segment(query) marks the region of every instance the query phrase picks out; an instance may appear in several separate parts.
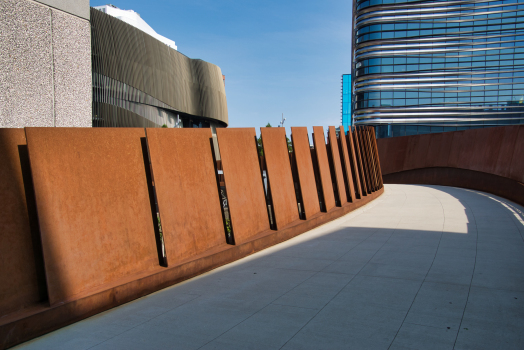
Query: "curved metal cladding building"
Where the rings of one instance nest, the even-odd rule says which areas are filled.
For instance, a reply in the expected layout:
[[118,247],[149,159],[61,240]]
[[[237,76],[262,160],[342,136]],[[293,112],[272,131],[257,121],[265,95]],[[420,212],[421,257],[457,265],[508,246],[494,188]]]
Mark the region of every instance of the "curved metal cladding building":
[[356,125],[366,124],[376,126],[378,137],[398,136],[457,130],[479,127],[524,123],[524,3],[509,0],[503,1],[437,1],[355,0],[354,5],[354,36],[353,67],[355,107],[354,118]]
[[157,127],[165,124],[170,127],[226,127],[228,123],[228,114],[224,82],[220,67],[198,59],[191,59],[138,29],[120,20],[95,9],[91,8],[93,96],[93,126],[122,127]]

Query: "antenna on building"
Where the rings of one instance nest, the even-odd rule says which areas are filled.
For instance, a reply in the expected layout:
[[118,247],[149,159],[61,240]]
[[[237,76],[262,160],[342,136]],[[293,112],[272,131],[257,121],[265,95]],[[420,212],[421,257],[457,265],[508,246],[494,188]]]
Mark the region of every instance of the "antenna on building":
[[286,120],[283,116],[283,112],[282,114],[282,119],[279,125],[279,127],[283,127],[284,123],[285,119]]

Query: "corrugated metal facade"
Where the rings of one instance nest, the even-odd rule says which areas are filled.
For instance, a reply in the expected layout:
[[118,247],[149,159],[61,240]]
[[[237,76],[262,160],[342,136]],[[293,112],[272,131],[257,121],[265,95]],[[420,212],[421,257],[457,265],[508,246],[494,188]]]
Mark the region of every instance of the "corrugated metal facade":
[[[136,116],[122,124],[120,116],[111,114],[111,109],[101,106],[114,99],[131,101],[150,105],[152,101],[160,101],[152,104],[163,109],[182,113],[212,121],[221,126],[228,126],[228,117],[226,95],[221,69],[217,66],[199,59],[191,59],[145,33],[122,21],[95,9],[91,8],[92,56],[93,75],[109,77],[111,79],[96,79],[105,82],[106,86],[96,86],[94,77],[94,104],[101,104],[93,107],[93,126],[140,126],[152,123],[158,125],[158,120],[146,120],[138,125],[134,125],[138,118],[146,119],[129,110],[122,119],[132,114]],[[111,94],[110,98],[98,96],[109,91]],[[122,89],[118,87],[127,85],[135,89]],[[136,90],[141,91],[137,95]]]

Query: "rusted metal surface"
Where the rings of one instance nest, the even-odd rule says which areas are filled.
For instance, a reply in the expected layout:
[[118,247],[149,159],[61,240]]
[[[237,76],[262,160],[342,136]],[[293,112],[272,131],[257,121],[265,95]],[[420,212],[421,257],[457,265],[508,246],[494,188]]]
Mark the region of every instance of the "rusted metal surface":
[[263,231],[270,229],[266,203],[256,144],[256,133],[254,128],[219,128],[217,132],[218,141],[228,198],[235,244],[244,243]]
[[314,215],[320,212],[319,200],[317,190],[311,154],[307,128],[305,127],[291,127],[293,148],[296,161],[301,194],[303,202],[305,215],[306,219],[310,218]]
[[27,149],[24,129],[0,129],[0,318],[10,313],[33,305],[47,299],[47,294],[38,227],[36,217]]
[[210,129],[198,128],[185,129],[174,128],[168,129],[154,128],[146,130],[157,197],[166,252],[169,266],[174,266],[188,259],[226,245],[226,240],[218,190],[217,186],[211,140],[212,135]]
[[375,136],[372,133],[372,128],[370,127],[366,127],[366,136],[367,148],[369,156],[371,161],[371,165],[373,173],[374,188],[375,192],[379,187],[379,183],[378,176],[379,178],[378,169],[376,163],[376,157],[373,151],[373,148],[371,138]]
[[355,193],[355,188],[350,158],[349,157],[348,149],[346,139],[346,135],[345,131],[344,126],[340,125],[340,133],[338,139],[339,151],[341,155],[341,163],[345,180],[346,188],[349,195],[348,202],[353,202],[356,200]]
[[277,230],[294,221],[299,219],[298,209],[291,168],[286,138],[286,133],[284,128],[261,128],[261,135],[267,171],[268,181],[271,191]]
[[159,266],[141,142],[145,136],[144,129],[27,128],[26,133],[42,240],[50,305],[84,296],[128,279],[134,279],[134,275],[147,272]]
[[367,204],[382,194],[382,189],[355,203],[347,203],[341,207],[335,208],[328,213],[322,213],[314,216],[307,220],[298,221],[297,225],[292,225],[277,231],[271,231],[271,234],[259,236],[249,242],[218,251],[206,256],[201,256],[179,266],[160,269],[157,273],[140,276],[133,280],[108,289],[85,296],[80,299],[54,305],[0,319],[0,348],[4,349],[80,320],[169,286],[236,260],[296,236],[344,215]]
[[362,156],[360,143],[359,140],[359,136],[357,128],[356,127],[352,134],[353,138],[358,168],[359,177],[362,190],[362,193],[365,197],[366,195],[371,192],[368,190],[368,181],[366,176],[365,169]]
[[[513,193],[520,193],[524,180],[524,126],[505,126],[489,128],[468,130],[435,134],[419,135],[381,139],[377,141],[380,159],[385,182],[406,183],[423,183],[472,188],[500,195],[512,200],[516,200]],[[471,184],[464,182],[465,177]],[[448,169],[461,169],[466,171],[452,170]],[[495,177],[486,174],[496,175]]]
[[383,186],[383,178],[382,173],[378,148],[377,141],[375,135],[375,131],[373,127],[372,128],[372,138],[371,136],[373,151],[374,152],[376,159],[376,163],[378,171],[380,188],[384,187]]
[[333,161],[333,165],[335,178],[337,186],[338,195],[342,204],[351,201],[351,197],[348,195],[348,191],[345,184],[342,166],[341,159],[335,127],[330,125],[328,128],[328,138],[330,147],[329,147]]
[[362,156],[364,167],[364,171],[366,176],[368,189],[368,193],[370,193],[374,191],[374,186],[372,178],[372,170],[370,164],[370,162],[366,141],[365,129],[362,127],[360,128],[359,129],[359,136],[360,148]]
[[355,149],[355,144],[353,138],[353,134],[351,128],[349,128],[346,137],[346,141],[350,158],[351,168],[353,176],[353,181],[355,190],[356,198],[358,199],[362,198],[363,195],[361,183],[361,179],[359,173],[359,166],[357,160],[357,155]]
[[323,127],[319,126],[313,126],[313,138],[315,150],[322,188],[324,196],[325,206],[325,210],[328,211],[335,206],[335,202],[334,191],[332,182],[326,146],[324,132]]
[[[292,128],[297,171],[307,219],[299,221],[284,129],[262,130],[262,136],[266,153],[265,158],[277,220],[283,211],[277,203],[284,203],[294,216],[280,224],[277,231],[269,231],[269,222],[256,146],[254,129],[217,129],[223,169],[236,245],[226,245],[218,192],[219,182],[212,153],[210,129],[148,129],[149,153],[144,129],[87,129],[27,128],[28,154],[24,152],[24,130],[0,130],[0,205],[2,210],[0,225],[1,281],[8,281],[7,287],[1,282],[0,349],[6,348],[202,273],[288,239],[345,214],[371,201],[382,193],[381,189],[361,200],[334,208],[333,187],[325,192],[332,195],[332,204],[326,213],[320,213],[314,170],[306,128]],[[160,268],[155,233],[157,208],[153,188],[153,177],[161,219],[169,266]],[[332,184],[322,128],[316,128],[315,140],[323,186],[325,180]],[[42,241],[43,256],[36,258],[35,238]],[[34,181],[34,198],[33,194],[30,172]],[[46,268],[39,273],[38,266]]]

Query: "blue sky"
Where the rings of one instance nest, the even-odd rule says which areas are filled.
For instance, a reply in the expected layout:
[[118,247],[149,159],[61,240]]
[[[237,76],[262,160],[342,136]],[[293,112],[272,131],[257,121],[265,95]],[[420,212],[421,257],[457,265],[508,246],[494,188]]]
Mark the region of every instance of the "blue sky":
[[[338,126],[341,122],[341,74],[350,73],[351,17],[351,1],[329,0],[278,1],[270,0],[259,1],[213,0],[167,1],[109,0],[112,4],[122,9],[131,9],[137,12],[157,33],[175,41],[179,51],[192,58],[199,58],[219,66],[226,77],[226,90],[230,127],[261,127],[269,122],[276,127],[284,113],[286,127],[294,126],[333,125]],[[109,3],[91,0],[91,7]]]

